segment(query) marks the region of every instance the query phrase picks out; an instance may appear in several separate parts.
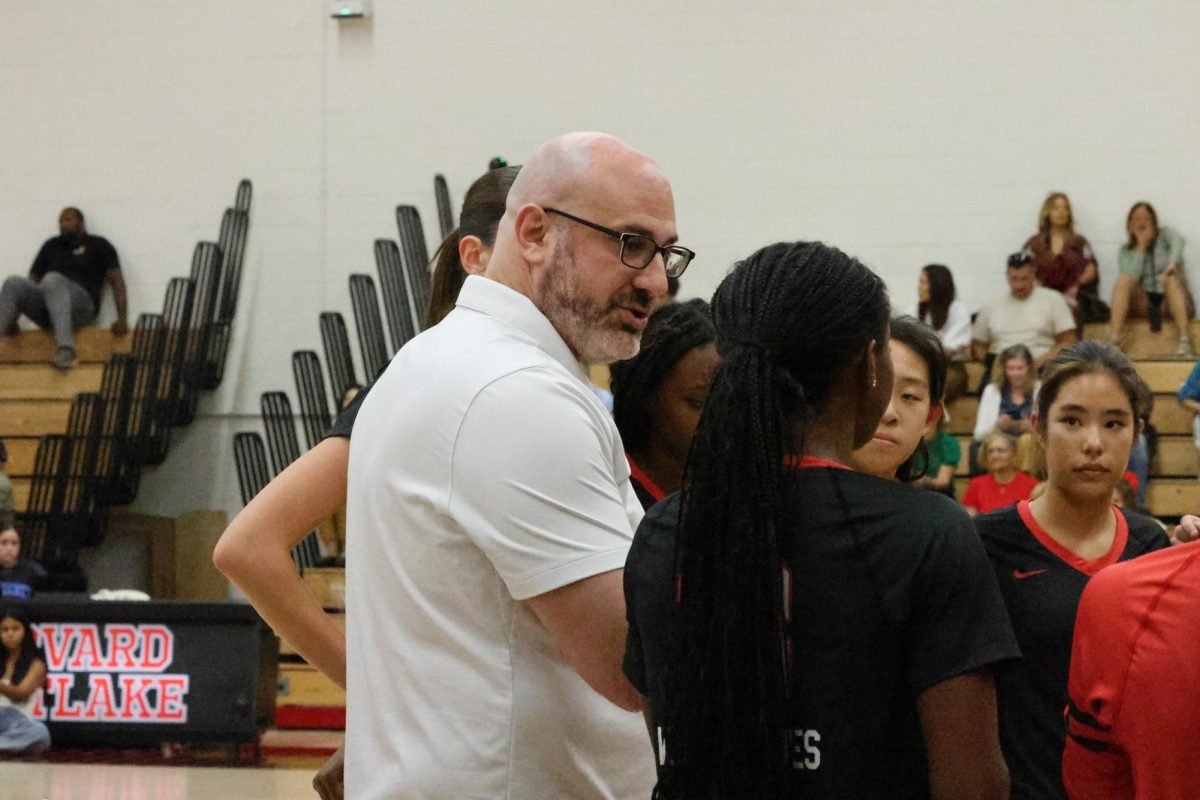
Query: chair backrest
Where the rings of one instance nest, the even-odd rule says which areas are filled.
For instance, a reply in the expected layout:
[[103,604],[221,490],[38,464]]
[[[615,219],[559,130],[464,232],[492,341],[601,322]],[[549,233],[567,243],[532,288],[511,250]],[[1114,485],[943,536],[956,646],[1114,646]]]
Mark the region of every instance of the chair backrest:
[[96,470],[97,478],[96,498],[99,505],[111,505],[124,502],[125,489],[130,483],[129,474],[139,468],[133,455],[130,419],[133,413],[138,375],[138,359],[134,353],[115,353],[104,367],[100,393],[105,402],[105,416],[102,429]]
[[139,317],[134,331],[131,351],[137,362],[137,378],[134,390],[134,398],[129,424],[132,456],[139,470],[133,473],[124,499],[116,504],[132,502],[138,487],[141,466],[149,462],[152,449],[151,443],[159,438],[161,425],[159,404],[160,379],[166,358],[166,332],[162,315],[142,313]]
[[221,281],[222,252],[218,244],[211,242],[199,242],[195,245],[190,278],[195,288],[191,315],[187,322],[188,331],[186,341],[180,403],[177,409],[176,425],[188,425],[194,419],[200,391],[210,380],[216,364],[209,364],[210,344]]
[[446,178],[440,173],[434,176],[434,189],[438,212],[439,224],[443,241],[456,226]]
[[330,405],[318,356],[313,350],[295,351],[292,358],[294,376],[296,383],[301,413],[301,421],[309,450],[315,447],[327,433],[332,424]]
[[393,240],[377,239],[374,244],[375,258],[381,286],[384,309],[388,324],[393,354],[412,338],[420,328],[420,319],[414,313],[409,283],[405,276],[404,266],[399,247]]
[[332,393],[336,403],[340,404],[348,389],[358,383],[351,352],[347,329],[341,312],[322,312],[319,319],[320,330],[327,367],[329,374]]
[[280,391],[264,392],[260,398],[260,407],[266,433],[268,449],[274,474],[279,474],[301,455],[299,443],[296,433],[295,422],[290,401],[286,393]]
[[209,345],[208,363],[204,379],[204,388],[212,389],[219,385],[223,377],[240,287],[249,221],[248,211],[233,208],[224,210],[218,242],[222,254],[221,277],[216,310]]
[[[262,439],[257,432],[241,432],[234,435],[234,448],[235,464],[243,504],[248,504],[270,481],[266,454]],[[305,567],[315,564],[319,559],[319,547],[315,531],[309,533],[291,552],[292,559],[301,574]]]
[[195,293],[195,285],[190,279],[172,278],[167,288],[162,317],[165,343],[162,366],[159,372],[156,394],[156,425],[154,433],[149,439],[146,464],[159,464],[164,461],[169,450],[171,427],[175,425],[182,394],[183,375]]
[[237,186],[235,197],[235,209],[242,211],[249,212],[252,198],[252,182],[248,179],[242,179]]
[[74,439],[61,433],[41,437],[37,450],[27,509],[23,516],[24,531],[23,540],[23,553],[45,565],[49,562],[70,562],[82,537],[61,536],[62,526],[55,524],[62,513],[68,486]]
[[389,354],[386,346],[374,282],[370,276],[365,274],[352,274],[349,278],[351,299],[362,358],[366,382],[374,381],[385,369],[389,360]]
[[429,256],[419,212],[416,207],[409,205],[399,205],[396,209],[396,215],[400,246],[406,279],[408,285],[413,317],[418,320],[423,319],[431,295],[431,279],[429,269]]

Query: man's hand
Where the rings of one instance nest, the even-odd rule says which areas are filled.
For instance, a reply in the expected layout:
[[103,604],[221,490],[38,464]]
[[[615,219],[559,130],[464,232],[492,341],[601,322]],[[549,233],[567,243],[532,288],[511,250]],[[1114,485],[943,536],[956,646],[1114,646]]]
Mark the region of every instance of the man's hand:
[[313,780],[313,787],[322,800],[343,800],[344,794],[344,744],[330,758],[318,771]]
[[112,324],[111,329],[112,333],[116,336],[125,336],[129,330],[127,322],[123,319],[118,319]]

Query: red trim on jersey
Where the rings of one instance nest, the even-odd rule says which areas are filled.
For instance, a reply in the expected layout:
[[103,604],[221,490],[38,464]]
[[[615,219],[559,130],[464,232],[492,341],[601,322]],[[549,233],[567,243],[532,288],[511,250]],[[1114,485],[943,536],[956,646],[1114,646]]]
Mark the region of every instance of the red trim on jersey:
[[1106,555],[1090,560],[1084,559],[1059,543],[1037,522],[1032,513],[1029,501],[1022,501],[1017,504],[1018,513],[1029,531],[1050,552],[1069,566],[1089,576],[1093,576],[1101,569],[1117,562],[1126,547],[1128,539],[1128,525],[1125,516],[1115,507],[1111,508],[1117,525],[1112,545]]
[[784,464],[785,468],[795,469],[818,468],[830,468],[851,471],[851,468],[839,462],[809,455],[799,456],[792,454],[784,456]]
[[630,468],[632,477],[647,490],[655,501],[659,502],[667,497],[667,493],[658,486],[636,463],[630,455],[626,453],[627,458]]

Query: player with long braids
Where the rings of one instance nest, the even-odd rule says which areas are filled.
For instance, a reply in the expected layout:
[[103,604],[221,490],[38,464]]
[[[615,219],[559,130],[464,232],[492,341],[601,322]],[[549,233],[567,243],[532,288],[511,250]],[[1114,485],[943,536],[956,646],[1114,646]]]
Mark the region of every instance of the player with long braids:
[[893,389],[888,337],[889,302],[882,281],[861,263],[820,243],[781,243],[762,248],[737,265],[714,294],[713,313],[721,357],[687,463],[683,492],[652,509],[637,532],[625,573],[629,636],[624,670],[647,699],[660,770],[657,798],[908,797],[1006,798],[1009,784],[998,741],[992,666],[1018,654],[987,557],[967,515],[951,499],[845,468],[854,451],[873,436]]

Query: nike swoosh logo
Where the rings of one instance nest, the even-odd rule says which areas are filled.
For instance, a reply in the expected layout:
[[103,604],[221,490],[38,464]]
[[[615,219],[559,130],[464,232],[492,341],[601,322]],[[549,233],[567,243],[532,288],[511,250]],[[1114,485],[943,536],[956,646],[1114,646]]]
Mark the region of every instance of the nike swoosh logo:
[[1023,572],[1014,568],[1013,577],[1019,580],[1027,578],[1046,572],[1046,569],[1032,570],[1034,571]]

